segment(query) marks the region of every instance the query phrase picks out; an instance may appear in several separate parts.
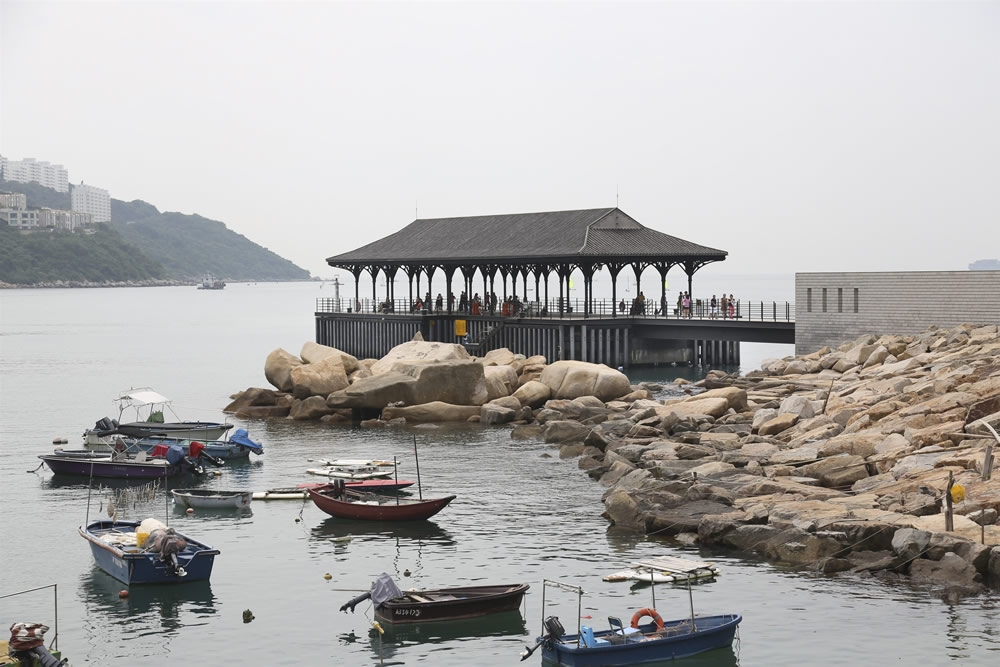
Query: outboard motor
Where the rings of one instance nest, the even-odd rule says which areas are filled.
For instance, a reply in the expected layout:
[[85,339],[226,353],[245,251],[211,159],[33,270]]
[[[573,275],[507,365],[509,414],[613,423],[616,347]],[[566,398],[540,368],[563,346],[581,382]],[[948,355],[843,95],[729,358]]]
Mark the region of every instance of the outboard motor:
[[338,478],[333,481],[333,494],[334,498],[344,499],[345,495],[346,485],[343,479]]
[[95,425],[94,430],[98,436],[103,437],[115,433],[117,429],[118,425],[117,421],[112,420],[108,417],[104,417],[96,422]]
[[547,649],[551,649],[552,643],[560,640],[565,634],[565,630],[558,617],[550,616],[544,620],[543,625],[547,631],[546,635],[538,639],[535,646],[525,648],[521,655],[521,661],[525,660],[531,656],[539,646],[545,645]]

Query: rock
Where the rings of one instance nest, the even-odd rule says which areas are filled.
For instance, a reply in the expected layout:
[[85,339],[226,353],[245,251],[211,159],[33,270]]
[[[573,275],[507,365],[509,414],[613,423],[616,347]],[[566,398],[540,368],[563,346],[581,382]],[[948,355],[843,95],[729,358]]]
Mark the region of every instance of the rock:
[[965,540],[961,540],[956,546],[954,552],[955,553],[973,566],[976,570],[982,574],[988,574],[991,546],[975,542]]
[[616,461],[610,465],[609,470],[600,478],[599,483],[603,486],[607,487],[616,484],[620,479],[637,469],[633,466],[625,461]]
[[508,397],[518,388],[519,382],[518,376],[511,366],[504,365],[502,366],[483,366],[485,384],[488,398],[491,401],[497,398],[504,397]]
[[268,418],[281,418],[289,416],[291,404],[283,404],[285,405],[261,406],[247,406],[239,408],[235,413],[238,418],[243,419]]
[[702,519],[707,516],[727,513],[732,511],[732,507],[719,503],[706,500],[702,500],[684,504],[678,507],[649,511],[643,513],[646,531],[664,535],[675,535],[682,532],[697,532]]
[[831,488],[838,488],[852,485],[855,482],[868,476],[865,460],[859,456],[844,454],[820,460],[802,467],[800,471],[802,475],[818,478],[823,486]]
[[528,425],[515,425],[511,431],[511,440],[532,440],[543,441],[543,426],[535,424]]
[[855,572],[869,572],[894,568],[898,567],[901,563],[901,559],[891,551],[859,551],[847,554],[847,560],[851,565],[851,569]]
[[574,458],[580,456],[584,449],[584,445],[580,443],[561,445],[559,454],[561,459]]
[[967,518],[982,526],[994,525],[997,522],[998,514],[997,510],[990,508],[984,508],[970,513],[966,515]]
[[692,474],[696,474],[702,477],[722,477],[735,472],[735,466],[731,464],[718,461],[714,461],[691,468],[688,472]]
[[550,388],[552,396],[558,399],[571,399],[583,396],[594,396],[603,401],[613,400],[632,391],[627,376],[602,364],[594,364],[578,361],[562,360],[549,365],[543,370],[539,380]]
[[284,395],[269,389],[257,388],[248,388],[246,391],[242,392],[235,397],[230,404],[223,409],[223,413],[235,413],[244,408],[261,406],[259,407],[276,406],[278,403],[278,398]]
[[885,346],[879,345],[870,353],[865,361],[862,365],[863,368],[868,368],[883,363],[889,356],[889,351]]
[[398,372],[390,372],[378,375],[359,379],[347,388],[330,394],[327,398],[327,404],[332,408],[358,408],[381,409],[392,403],[398,403],[409,404],[413,393],[412,387],[416,382],[415,378]]
[[945,554],[955,552],[959,544],[964,541],[952,534],[943,532],[931,532],[931,535],[928,550],[923,556],[931,560],[941,560]]
[[909,561],[922,555],[929,546],[931,534],[930,532],[911,528],[900,528],[893,533],[892,544],[892,549],[895,554],[905,561]]
[[798,415],[791,413],[786,414],[782,414],[766,422],[759,427],[758,431],[759,435],[764,436],[775,435],[792,427],[798,421]]
[[332,413],[332,409],[328,407],[325,398],[318,396],[314,396],[301,400],[296,400],[292,405],[288,416],[295,420],[317,420],[322,417]]
[[948,553],[939,561],[933,561],[921,558],[914,560],[910,566],[910,574],[912,582],[943,586],[947,592],[959,595],[969,595],[979,593],[983,588],[981,584],[975,580],[977,572],[974,567],[959,556],[953,553]]
[[374,376],[391,371],[398,362],[429,362],[470,361],[469,354],[462,345],[446,343],[418,341],[414,340],[396,346],[371,366],[371,371]]
[[724,398],[727,402],[728,408],[742,413],[748,409],[748,402],[747,393],[744,389],[737,387],[724,387],[707,391],[697,395],[687,400],[702,400],[708,398]]
[[323,360],[331,356],[336,356],[340,358],[346,374],[350,374],[354,372],[359,368],[358,359],[352,355],[335,348],[319,344],[308,340],[302,347],[300,354],[301,360],[307,364],[313,364]]
[[575,421],[565,420],[548,421],[543,428],[543,438],[546,443],[563,443],[576,442],[583,443],[592,428],[588,426]]
[[991,550],[988,565],[988,572],[991,576],[1000,577],[1000,546],[994,546]]
[[751,425],[751,431],[755,433],[759,430],[760,426],[770,420],[778,416],[777,410],[772,408],[765,408],[755,411]]
[[481,407],[450,404],[438,401],[404,407],[387,407],[382,410],[382,420],[396,419],[402,417],[409,423],[466,422],[472,416],[480,416]]
[[280,391],[289,392],[292,390],[293,386],[291,375],[291,368],[302,365],[302,361],[297,357],[280,348],[272,351],[265,360],[265,367],[264,371],[266,380]]
[[515,361],[516,355],[507,348],[500,348],[488,351],[482,359],[483,366],[508,366]]
[[790,414],[796,415],[798,419],[806,419],[816,416],[811,401],[803,396],[799,395],[787,397],[782,401],[778,410],[779,416]]
[[480,422],[484,425],[499,425],[506,424],[515,420],[516,412],[512,409],[491,401],[480,408]]
[[695,398],[669,404],[657,409],[658,414],[663,415],[674,413],[681,419],[695,415],[708,415],[714,418],[721,417],[729,408],[729,401],[723,397],[713,397],[705,398],[695,397]]
[[605,510],[603,514],[614,526],[622,528],[641,529],[642,525],[639,518],[639,507],[635,500],[623,489],[615,489],[605,500]]
[[532,408],[537,408],[544,404],[551,397],[551,391],[547,384],[537,381],[529,381],[518,388],[512,393],[513,397],[519,400],[522,405],[530,406]]
[[292,366],[289,372],[292,383],[292,393],[297,398],[306,398],[312,396],[321,396],[325,399],[330,393],[346,388],[349,384],[341,356],[337,354],[332,354],[312,363]]
[[480,405],[486,402],[487,397],[482,364],[470,360],[466,361],[424,362],[396,362],[394,370],[376,374],[369,378],[360,379],[345,389],[332,393],[327,399],[331,407],[351,407],[380,409],[389,404],[401,401],[407,405],[416,405],[433,402],[442,402],[457,405]]

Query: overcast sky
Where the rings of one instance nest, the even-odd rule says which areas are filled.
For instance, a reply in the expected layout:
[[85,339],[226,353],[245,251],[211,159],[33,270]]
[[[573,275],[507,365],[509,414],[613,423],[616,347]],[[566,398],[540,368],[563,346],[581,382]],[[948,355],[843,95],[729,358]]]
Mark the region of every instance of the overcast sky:
[[143,199],[161,208],[211,217],[320,276],[334,275],[323,260],[392,233],[418,216],[437,217],[614,206],[619,191],[621,208],[648,227],[730,252],[716,273],[787,273],[816,270],[962,270],[974,259],[1000,257],[1000,3],[477,3],[20,2],[0,0],[0,153],[12,159],[32,157],[66,165],[72,181],[105,187],[115,199]]

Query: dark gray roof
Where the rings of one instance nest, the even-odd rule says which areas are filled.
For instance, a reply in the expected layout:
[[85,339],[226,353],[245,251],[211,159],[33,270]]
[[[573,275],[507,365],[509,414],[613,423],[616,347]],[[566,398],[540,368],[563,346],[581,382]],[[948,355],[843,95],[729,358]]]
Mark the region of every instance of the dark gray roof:
[[410,264],[457,263],[465,260],[518,263],[535,261],[589,259],[685,260],[711,261],[725,259],[726,251],[700,245],[644,227],[618,208],[579,210],[416,220],[397,232],[354,250],[327,259],[328,264],[335,266],[366,264]]

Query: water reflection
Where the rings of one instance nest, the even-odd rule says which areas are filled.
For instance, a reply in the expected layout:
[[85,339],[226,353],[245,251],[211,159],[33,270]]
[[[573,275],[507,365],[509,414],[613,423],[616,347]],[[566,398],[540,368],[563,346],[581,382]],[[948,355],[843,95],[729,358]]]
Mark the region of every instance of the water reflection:
[[455,540],[451,533],[435,522],[431,521],[384,522],[372,521],[357,521],[328,518],[312,529],[312,536],[317,540],[333,541],[337,538],[349,538],[356,539],[360,536],[371,537],[390,537],[431,542],[441,546],[451,546],[455,544]]
[[[473,619],[424,623],[402,624],[385,623],[381,625],[384,631],[381,636],[372,628],[368,638],[374,657],[388,660],[400,657],[399,655],[406,646],[443,644],[458,640],[476,640],[491,637],[518,636],[528,636],[526,624],[519,611],[510,611]],[[343,643],[357,642],[358,636],[351,633],[340,637]],[[518,655],[518,650],[512,646],[511,658]]]

